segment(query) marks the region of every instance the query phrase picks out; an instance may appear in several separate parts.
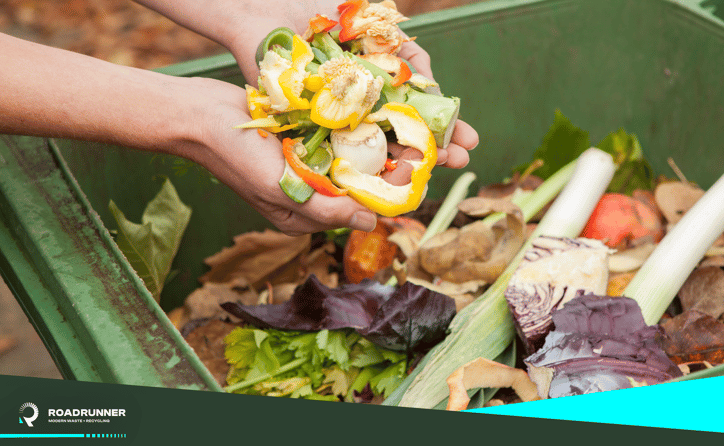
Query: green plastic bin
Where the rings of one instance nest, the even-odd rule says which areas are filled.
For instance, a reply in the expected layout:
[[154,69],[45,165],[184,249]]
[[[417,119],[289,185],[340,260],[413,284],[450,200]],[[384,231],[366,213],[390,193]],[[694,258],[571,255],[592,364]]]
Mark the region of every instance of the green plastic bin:
[[[184,160],[83,142],[0,135],[0,270],[66,379],[220,391],[218,384],[164,315],[198,286],[197,279],[204,271],[203,258],[231,244],[233,235],[270,226],[268,222],[201,168]],[[724,26],[724,2],[671,0],[494,0],[418,16],[402,25],[431,55],[435,75],[445,93],[462,98],[461,117],[476,128],[481,139],[466,170],[435,169],[428,196],[442,197],[458,174],[468,170],[478,174],[478,184],[502,180],[515,165],[528,161],[551,123],[558,107],[577,125],[590,131],[593,142],[621,127],[637,135],[656,173],[670,174],[666,159],[672,156],[688,178],[707,188],[724,172]],[[171,178],[183,201],[192,207],[193,214],[173,268],[181,271],[163,291],[161,306],[157,305],[114,243],[109,231],[116,227],[107,205],[112,198],[131,220],[138,221],[145,204],[156,194],[165,175]],[[168,67],[160,71],[179,76],[209,76],[243,86],[244,81],[230,54]]]

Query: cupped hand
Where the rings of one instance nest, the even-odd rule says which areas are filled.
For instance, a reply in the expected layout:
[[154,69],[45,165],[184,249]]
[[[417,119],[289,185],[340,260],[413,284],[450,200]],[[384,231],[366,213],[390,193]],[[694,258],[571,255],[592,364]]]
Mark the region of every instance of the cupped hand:
[[[269,32],[279,27],[288,27],[297,33],[302,34],[308,26],[308,20],[318,14],[323,14],[335,21],[339,20],[338,6],[341,0],[327,0],[296,2],[282,2],[277,5],[275,0],[265,2],[249,2],[245,11],[247,25],[232,42],[229,49],[235,57],[245,77],[254,86],[259,73],[255,60],[256,50],[259,44]],[[469,151],[476,147],[479,140],[478,135],[474,128],[461,120],[457,120],[450,144],[445,148],[438,148],[438,165],[457,169],[465,167],[469,161]],[[430,56],[420,45],[413,41],[407,41],[402,46],[398,55],[409,61],[419,73],[434,80]],[[274,14],[269,14],[270,8],[274,9]]]
[[284,172],[285,164],[280,141],[273,134],[263,137],[255,129],[234,129],[234,127],[252,119],[247,114],[245,90],[227,83],[210,79],[184,79],[196,103],[192,113],[196,117],[194,136],[176,148],[176,154],[190,159],[204,166],[222,182],[231,188],[263,216],[281,231],[289,235],[298,235],[343,227],[371,231],[376,225],[376,215],[349,197],[328,197],[316,192],[306,203],[296,203],[285,194],[278,183]]

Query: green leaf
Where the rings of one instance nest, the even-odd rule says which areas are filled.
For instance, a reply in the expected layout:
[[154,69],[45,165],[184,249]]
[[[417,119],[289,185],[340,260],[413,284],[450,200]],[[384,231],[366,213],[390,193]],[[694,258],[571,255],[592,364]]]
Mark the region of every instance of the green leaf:
[[373,390],[376,394],[390,395],[402,382],[406,376],[406,363],[404,360],[403,362],[395,363],[389,366],[370,380],[370,384]]
[[652,168],[644,157],[642,149],[636,135],[627,133],[623,128],[616,132],[612,132],[596,146],[600,149],[605,151],[613,156],[615,163],[619,166],[611,182],[607,191],[621,193],[629,195],[636,189],[652,190],[654,177]]
[[361,339],[353,346],[351,356],[350,365],[357,367],[365,367],[377,364],[383,362],[385,359],[383,355],[375,345],[365,339]]
[[323,350],[329,359],[339,365],[342,369],[347,370],[349,367],[349,351],[347,347],[345,332],[339,331],[332,331],[324,330],[319,332],[321,333],[326,332],[324,346],[320,345],[319,340],[317,344],[319,348]]
[[190,219],[191,209],[181,201],[171,181],[167,178],[158,194],[147,205],[142,215],[141,224],[130,222],[111,199],[109,208],[118,225],[118,236],[116,240],[119,247],[157,302],[160,300],[160,295],[171,268],[171,264],[178,250],[184,232]]
[[[544,161],[544,165],[535,170],[534,174],[545,180],[573,160],[591,146],[588,132],[584,131],[572,124],[572,123],[558,108],[555,112],[554,122],[544,137],[541,145],[534,154],[533,159],[540,159]],[[514,171],[523,172],[528,167],[528,164],[516,167]]]
[[254,334],[252,329],[236,328],[229,333],[225,339],[226,346],[225,355],[227,362],[240,368],[248,367],[252,364],[258,349],[257,345],[254,340]]

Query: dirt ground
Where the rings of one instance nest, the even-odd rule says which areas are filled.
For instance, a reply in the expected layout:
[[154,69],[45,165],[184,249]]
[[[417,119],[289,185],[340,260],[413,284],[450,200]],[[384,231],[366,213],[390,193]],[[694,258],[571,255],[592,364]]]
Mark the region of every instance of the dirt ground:
[[[28,40],[77,52],[115,63],[149,69],[222,53],[224,49],[214,42],[176,25],[166,18],[128,0],[70,0],[57,2],[42,0],[4,0],[0,5],[0,32]],[[0,279],[0,374],[52,378],[62,378],[46,349],[6,285]],[[408,16],[475,2],[475,0],[397,0],[398,9]]]

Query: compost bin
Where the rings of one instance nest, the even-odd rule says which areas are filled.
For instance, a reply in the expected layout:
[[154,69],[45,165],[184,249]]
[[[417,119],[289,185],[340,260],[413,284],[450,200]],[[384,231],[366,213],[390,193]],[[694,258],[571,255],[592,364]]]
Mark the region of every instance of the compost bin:
[[[203,259],[230,244],[233,235],[270,226],[268,222],[202,168],[181,159],[84,142],[0,135],[0,271],[66,379],[218,391],[222,390],[165,315],[198,286],[197,279],[204,271]],[[655,173],[668,173],[667,157],[673,157],[690,179],[707,189],[724,171],[724,86],[724,24],[722,12],[705,8],[709,1],[667,0],[492,0],[415,17],[402,25],[431,55],[435,76],[445,93],[462,99],[461,117],[477,130],[481,140],[465,170],[435,169],[428,197],[441,197],[461,172],[474,171],[480,184],[501,181],[513,167],[529,160],[558,108],[598,141],[613,129],[624,128],[637,136]],[[156,194],[164,177],[170,177],[182,200],[194,210],[173,267],[178,273],[165,288],[158,306],[117,247],[110,232],[117,226],[107,206],[112,199],[131,221],[138,221],[145,204]],[[222,55],[160,69],[171,75],[212,77],[243,86],[244,81],[231,55]]]

